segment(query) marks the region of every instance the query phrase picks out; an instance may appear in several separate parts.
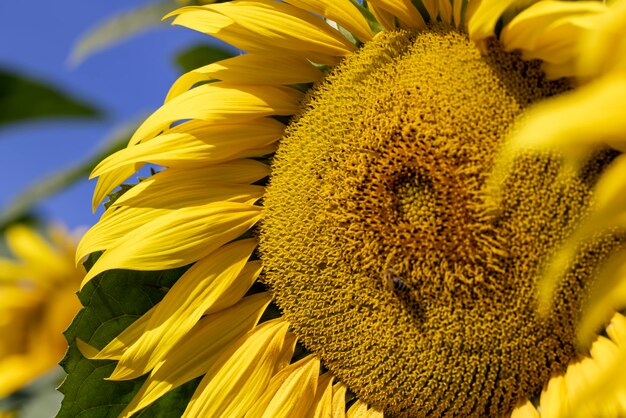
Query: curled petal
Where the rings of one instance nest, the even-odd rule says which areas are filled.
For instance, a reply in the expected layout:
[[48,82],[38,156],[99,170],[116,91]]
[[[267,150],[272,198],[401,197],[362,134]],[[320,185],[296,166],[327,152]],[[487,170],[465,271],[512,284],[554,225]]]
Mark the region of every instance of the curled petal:
[[506,50],[520,49],[524,59],[541,59],[546,63],[544,70],[549,78],[557,78],[577,75],[577,66],[579,43],[583,36],[590,31],[595,31],[598,27],[598,17],[607,13],[607,7],[600,3],[594,1],[584,2],[567,2],[546,0],[538,2],[520,13],[503,28],[500,38]]
[[304,417],[311,406],[315,397],[320,367],[319,359],[315,355],[310,355],[282,369],[271,379],[267,388],[251,409],[246,413],[246,418],[277,417],[275,418]]
[[[219,301],[226,292],[236,286],[236,282],[249,257],[256,246],[256,240],[250,239],[227,244],[196,263],[180,278],[168,292],[151,315],[140,338],[127,348],[109,379],[114,380],[127,380],[141,376],[150,370],[165,357],[172,347],[193,327],[206,311]],[[247,282],[248,287],[253,283]]]
[[108,157],[99,164],[94,170],[91,177],[100,176],[106,173],[130,166],[134,170],[135,165],[148,162],[170,167],[182,165],[186,167],[212,164],[245,156],[255,156],[260,154],[247,155],[260,148],[273,144],[282,136],[284,125],[272,119],[262,118],[235,124],[229,125],[212,124],[201,121],[192,121],[179,125],[147,142],[126,148]]
[[218,80],[241,85],[252,84],[283,85],[312,82],[319,80],[324,75],[305,58],[294,56],[273,56],[253,54],[245,54],[210,64],[191,71],[183,75],[172,85],[166,99],[166,103],[199,83],[214,80]]
[[332,387],[333,381],[333,375],[329,372],[327,372],[318,378],[318,385],[315,394],[315,398],[311,407],[307,415],[307,418],[327,418],[332,416],[332,397],[333,391]]
[[[272,298],[266,293],[262,293],[245,298],[231,308],[209,315],[200,320],[167,354],[152,372],[142,386],[133,399],[121,413],[119,417],[129,417],[137,411],[146,407],[171,390],[207,372],[230,345],[247,333],[255,326]],[[234,324],[232,318],[238,318]]]
[[307,10],[333,21],[345,28],[355,36],[362,42],[366,42],[372,40],[373,34],[367,21],[364,17],[350,0],[289,0],[288,3],[300,8]]
[[133,145],[152,138],[157,134],[170,128],[173,123],[185,120],[201,120],[213,123],[226,123],[231,124],[250,120],[269,115],[293,115],[298,109],[303,94],[292,88],[273,86],[245,85],[236,85],[220,82],[198,86],[184,93],[167,102],[143,122],[128,143]]
[[532,403],[528,400],[523,405],[516,407],[512,413],[510,418],[541,418],[537,410]]
[[111,269],[132,269],[150,271],[169,269],[188,265],[206,256],[224,244],[236,238],[246,231],[260,219],[262,211],[260,207],[235,202],[219,202],[202,206],[186,207],[164,215],[136,229],[132,236],[127,235],[117,241],[114,246],[105,251],[85,277],[82,286],[98,274]]
[[293,352],[293,345],[286,344],[285,339],[289,324],[281,318],[263,323],[242,337],[217,360],[206,374],[197,388],[184,413],[183,418],[196,417],[243,416],[265,390],[271,378],[275,372],[276,365],[280,358],[285,357],[285,350],[290,358]]
[[345,418],[346,400],[346,395],[347,387],[341,381],[333,385],[332,404],[332,418]]
[[599,17],[597,24],[593,31],[588,31],[580,42],[578,66],[578,76],[584,79],[596,77],[614,72],[626,72],[626,0],[617,0],[610,5],[606,13]]
[[[368,3],[376,7],[376,9],[381,9],[394,16],[396,16],[402,25],[408,28],[416,30],[421,30],[426,29],[425,21],[417,9],[416,9],[411,0],[370,0]],[[380,22],[385,26],[384,22]]]
[[355,47],[344,37],[322,19],[289,4],[265,0],[248,1],[243,0],[234,2],[181,8],[168,16],[176,16],[173,23],[185,26],[214,36],[240,49],[250,52],[276,53],[277,49],[311,59],[319,55],[334,56],[344,56],[354,51]]
[[188,207],[204,206],[212,203],[225,202],[238,202],[244,204],[253,204],[262,196],[263,190],[260,186],[255,186],[236,184],[228,184],[206,183],[204,191],[196,189],[192,194],[187,195],[181,200],[172,199],[167,196],[151,193],[147,193],[134,199],[129,198],[135,206],[113,206],[106,211],[99,222],[85,233],[76,250],[76,257],[77,263],[85,256],[95,251],[106,250],[117,245],[119,240],[128,238],[129,234],[134,233],[138,229],[164,216]]
[[520,8],[528,5],[536,0],[475,0],[470,2],[468,7],[472,10],[468,15],[468,31],[471,40],[479,44],[486,39],[495,35],[495,28],[498,21],[506,11],[516,8]]

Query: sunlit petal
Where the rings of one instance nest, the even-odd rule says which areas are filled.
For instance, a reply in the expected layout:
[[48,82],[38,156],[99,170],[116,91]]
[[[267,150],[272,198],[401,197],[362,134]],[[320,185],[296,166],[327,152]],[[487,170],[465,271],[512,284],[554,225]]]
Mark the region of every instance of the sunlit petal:
[[551,1],[539,1],[519,14],[503,28],[500,39],[507,50],[521,49],[524,59],[540,59],[549,65],[543,67],[550,79],[577,75],[578,46],[582,37],[599,25],[598,17],[605,13],[607,8],[601,3],[593,1],[585,2],[575,2]]
[[396,16],[403,26],[416,30],[421,30],[426,28],[425,21],[419,12],[410,0],[370,0],[369,3],[377,8],[382,9],[394,16]]
[[282,369],[271,379],[267,388],[251,409],[246,413],[246,418],[259,418],[263,417],[274,418],[304,417],[311,406],[315,397],[320,366],[319,360],[315,355],[310,355]]
[[[233,307],[205,317],[198,322],[191,331],[184,336],[167,354],[155,368],[132,400],[119,417],[129,417],[135,412],[146,407],[169,391],[207,372],[215,363],[229,345],[249,331],[256,325],[263,311],[271,299],[267,292],[247,297]],[[233,324],[232,318],[237,318],[237,323]]]
[[183,417],[212,416],[242,416],[251,407],[267,386],[274,372],[277,362],[285,350],[293,354],[293,346],[285,347],[285,338],[289,324],[281,319],[276,319],[260,325],[248,333],[222,355],[213,365],[201,382],[188,405]]
[[133,145],[152,138],[161,132],[170,128],[172,123],[190,119],[207,121],[213,123],[233,123],[249,121],[261,117],[271,115],[290,115],[296,112],[302,96],[297,90],[285,87],[252,85],[248,86],[231,85],[227,83],[219,82],[199,86],[176,97],[166,103],[149,117],[144,122],[137,130],[129,142]]
[[289,56],[274,56],[251,54],[246,54],[214,63],[186,73],[180,77],[171,87],[167,97],[166,102],[190,89],[198,83],[213,80],[219,80],[235,84],[258,84],[277,85],[315,82],[324,75],[310,63],[306,58]]
[[373,36],[372,32],[367,21],[350,0],[289,0],[288,3],[300,8],[310,11],[324,17],[337,23],[346,29],[362,42],[366,42],[371,40]]
[[471,40],[478,43],[490,37],[495,36],[495,28],[498,21],[506,11],[515,8],[520,8],[532,4],[535,0],[482,0],[470,2],[470,6],[475,9],[470,14],[468,24],[468,31]]
[[212,35],[248,52],[269,52],[281,49],[307,57],[307,51],[332,56],[344,56],[356,49],[350,42],[321,19],[305,11],[288,4],[265,0],[249,1],[242,0],[234,3],[225,3],[194,7],[183,8],[171,14],[176,16],[174,23]]
[[257,222],[261,215],[262,208],[255,206],[231,202],[219,202],[202,206],[188,207],[176,210],[138,227],[133,234],[117,241],[114,246],[105,251],[85,277],[82,286],[98,274],[111,269],[140,269],[146,271],[162,270],[183,266],[194,262],[206,256],[227,242],[239,236]]
[[319,377],[318,384],[315,394],[315,398],[311,407],[306,417],[309,418],[332,418],[332,413],[333,377],[329,371]]

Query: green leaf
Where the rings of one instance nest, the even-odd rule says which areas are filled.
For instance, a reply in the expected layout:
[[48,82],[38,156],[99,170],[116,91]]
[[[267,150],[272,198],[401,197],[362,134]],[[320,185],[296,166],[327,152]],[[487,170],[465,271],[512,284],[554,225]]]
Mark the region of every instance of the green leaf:
[[180,68],[184,73],[221,60],[233,57],[233,53],[222,48],[206,45],[197,45],[179,53],[176,57],[176,62]]
[[105,145],[90,157],[69,168],[47,177],[39,181],[33,186],[27,189],[10,203],[0,214],[0,231],[4,230],[8,225],[18,222],[24,219],[28,219],[30,213],[36,203],[70,186],[79,180],[86,178],[99,162],[111,154],[125,147],[129,140],[132,134],[137,129],[137,123],[134,122],[116,129],[109,139],[105,140]]
[[[133,397],[144,381],[145,377],[127,381],[117,382],[103,380],[112,373],[115,367],[115,361],[95,361],[84,358],[76,346],[76,339],[78,338],[100,349],[163,298],[166,292],[184,272],[187,268],[181,268],[160,272],[143,272],[123,270],[114,270],[100,274],[84,287],[78,295],[84,307],[78,314],[65,334],[69,344],[69,349],[61,364],[68,375],[58,390],[65,395],[57,418],[115,418]],[[199,381],[196,379],[172,391],[135,416],[142,417],[160,417],[167,418],[180,416],[184,410]],[[92,255],[86,265],[91,266],[97,257]]]
[[5,69],[0,69],[0,125],[36,118],[71,117],[93,117],[100,113],[89,104],[73,98],[55,88],[38,81],[30,79]]
[[181,3],[175,0],[165,0],[140,7],[125,13],[119,14],[109,18],[102,23],[86,33],[77,43],[72,51],[69,59],[71,64],[76,65],[83,61],[89,56],[101,50],[105,49],[130,37],[139,33],[163,24],[162,19],[164,16],[180,7]]

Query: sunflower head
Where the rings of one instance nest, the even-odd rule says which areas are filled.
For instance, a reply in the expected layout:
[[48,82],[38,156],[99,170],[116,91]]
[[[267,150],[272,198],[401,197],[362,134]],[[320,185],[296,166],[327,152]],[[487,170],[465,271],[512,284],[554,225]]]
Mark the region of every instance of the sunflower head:
[[[204,374],[185,416],[330,416],[344,414],[347,386],[358,398],[347,415],[432,416],[502,416],[537,412],[528,399],[535,399],[584,354],[576,328],[588,309],[609,261],[624,250],[624,234],[611,222],[589,234],[579,228],[599,213],[597,187],[622,155],[593,136],[573,151],[551,140],[563,134],[556,128],[532,129],[541,108],[560,109],[559,100],[574,97],[581,88],[567,76],[577,75],[579,46],[612,9],[598,2],[578,4],[545,0],[531,6],[525,1],[375,0],[364,5],[348,0],[289,0],[285,2],[239,0],[177,10],[175,22],[220,38],[249,53],[191,71],[175,82],[164,105],[138,129],[128,148],[102,162],[93,173],[99,177],[96,202],[145,162],[163,165],[166,169],[134,187],[115,202],[80,244],[79,255],[104,250],[85,280],[109,269],[158,270],[193,264],[161,302],[100,351],[83,344],[83,352],[91,358],[120,360],[111,379],[131,379],[150,372],[147,381],[121,415],[129,416],[175,386]],[[601,347],[622,347],[616,331]],[[551,406],[569,405],[571,390],[560,397]],[[174,368],[187,358],[195,359],[181,375]],[[198,348],[199,336],[217,343]],[[232,317],[243,318],[235,328],[225,326]],[[623,329],[619,315],[613,328]]]
[[566,81],[547,82],[538,62],[525,62],[516,54],[505,53],[497,42],[488,42],[485,56],[460,31],[436,26],[425,32],[397,31],[382,34],[337,66],[309,95],[295,121],[289,125],[273,163],[271,179],[264,202],[266,213],[261,228],[261,251],[266,281],[295,331],[309,349],[320,354],[326,365],[364,400],[392,414],[411,416],[501,416],[522,400],[536,395],[553,373],[562,372],[574,355],[574,328],[583,295],[601,261],[620,241],[609,238],[581,252],[579,266],[573,266],[557,297],[558,305],[550,319],[538,317],[535,304],[537,281],[549,257],[590,207],[591,186],[615,154],[603,153],[578,174],[560,179],[561,156],[554,152],[518,155],[505,179],[504,192],[494,204],[487,180],[495,159],[511,129],[529,105],[570,89]]

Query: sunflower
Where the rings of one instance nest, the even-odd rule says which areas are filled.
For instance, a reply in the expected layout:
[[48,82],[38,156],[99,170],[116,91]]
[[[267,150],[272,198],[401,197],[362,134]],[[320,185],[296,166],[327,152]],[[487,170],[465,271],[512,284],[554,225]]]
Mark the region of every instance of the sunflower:
[[17,258],[13,259],[0,258],[0,397],[7,396],[48,372],[57,365],[67,349],[67,342],[62,335],[81,306],[75,294],[85,274],[84,267],[74,267],[75,245],[61,228],[50,228],[51,245],[31,229],[25,226],[17,225],[9,228],[6,232],[6,239],[8,246]]
[[86,358],[118,360],[111,381],[149,376],[120,416],[128,417],[185,382],[204,375],[183,416],[288,416],[390,416],[423,417],[456,416],[617,416],[624,413],[626,332],[623,262],[626,237],[623,232],[624,174],[626,54],[626,13],[626,3],[499,0],[370,0],[362,4],[349,0],[236,0],[176,10],[174,22],[225,41],[248,53],[199,68],[177,79],[163,105],[139,127],[126,148],[101,162],[92,175],[98,177],[93,206],[147,162],[165,169],[141,182],[116,199],[79,245],[77,257],[103,251],[82,284],[110,269],[154,271],[190,265],[162,301],[100,350],[78,341]]

